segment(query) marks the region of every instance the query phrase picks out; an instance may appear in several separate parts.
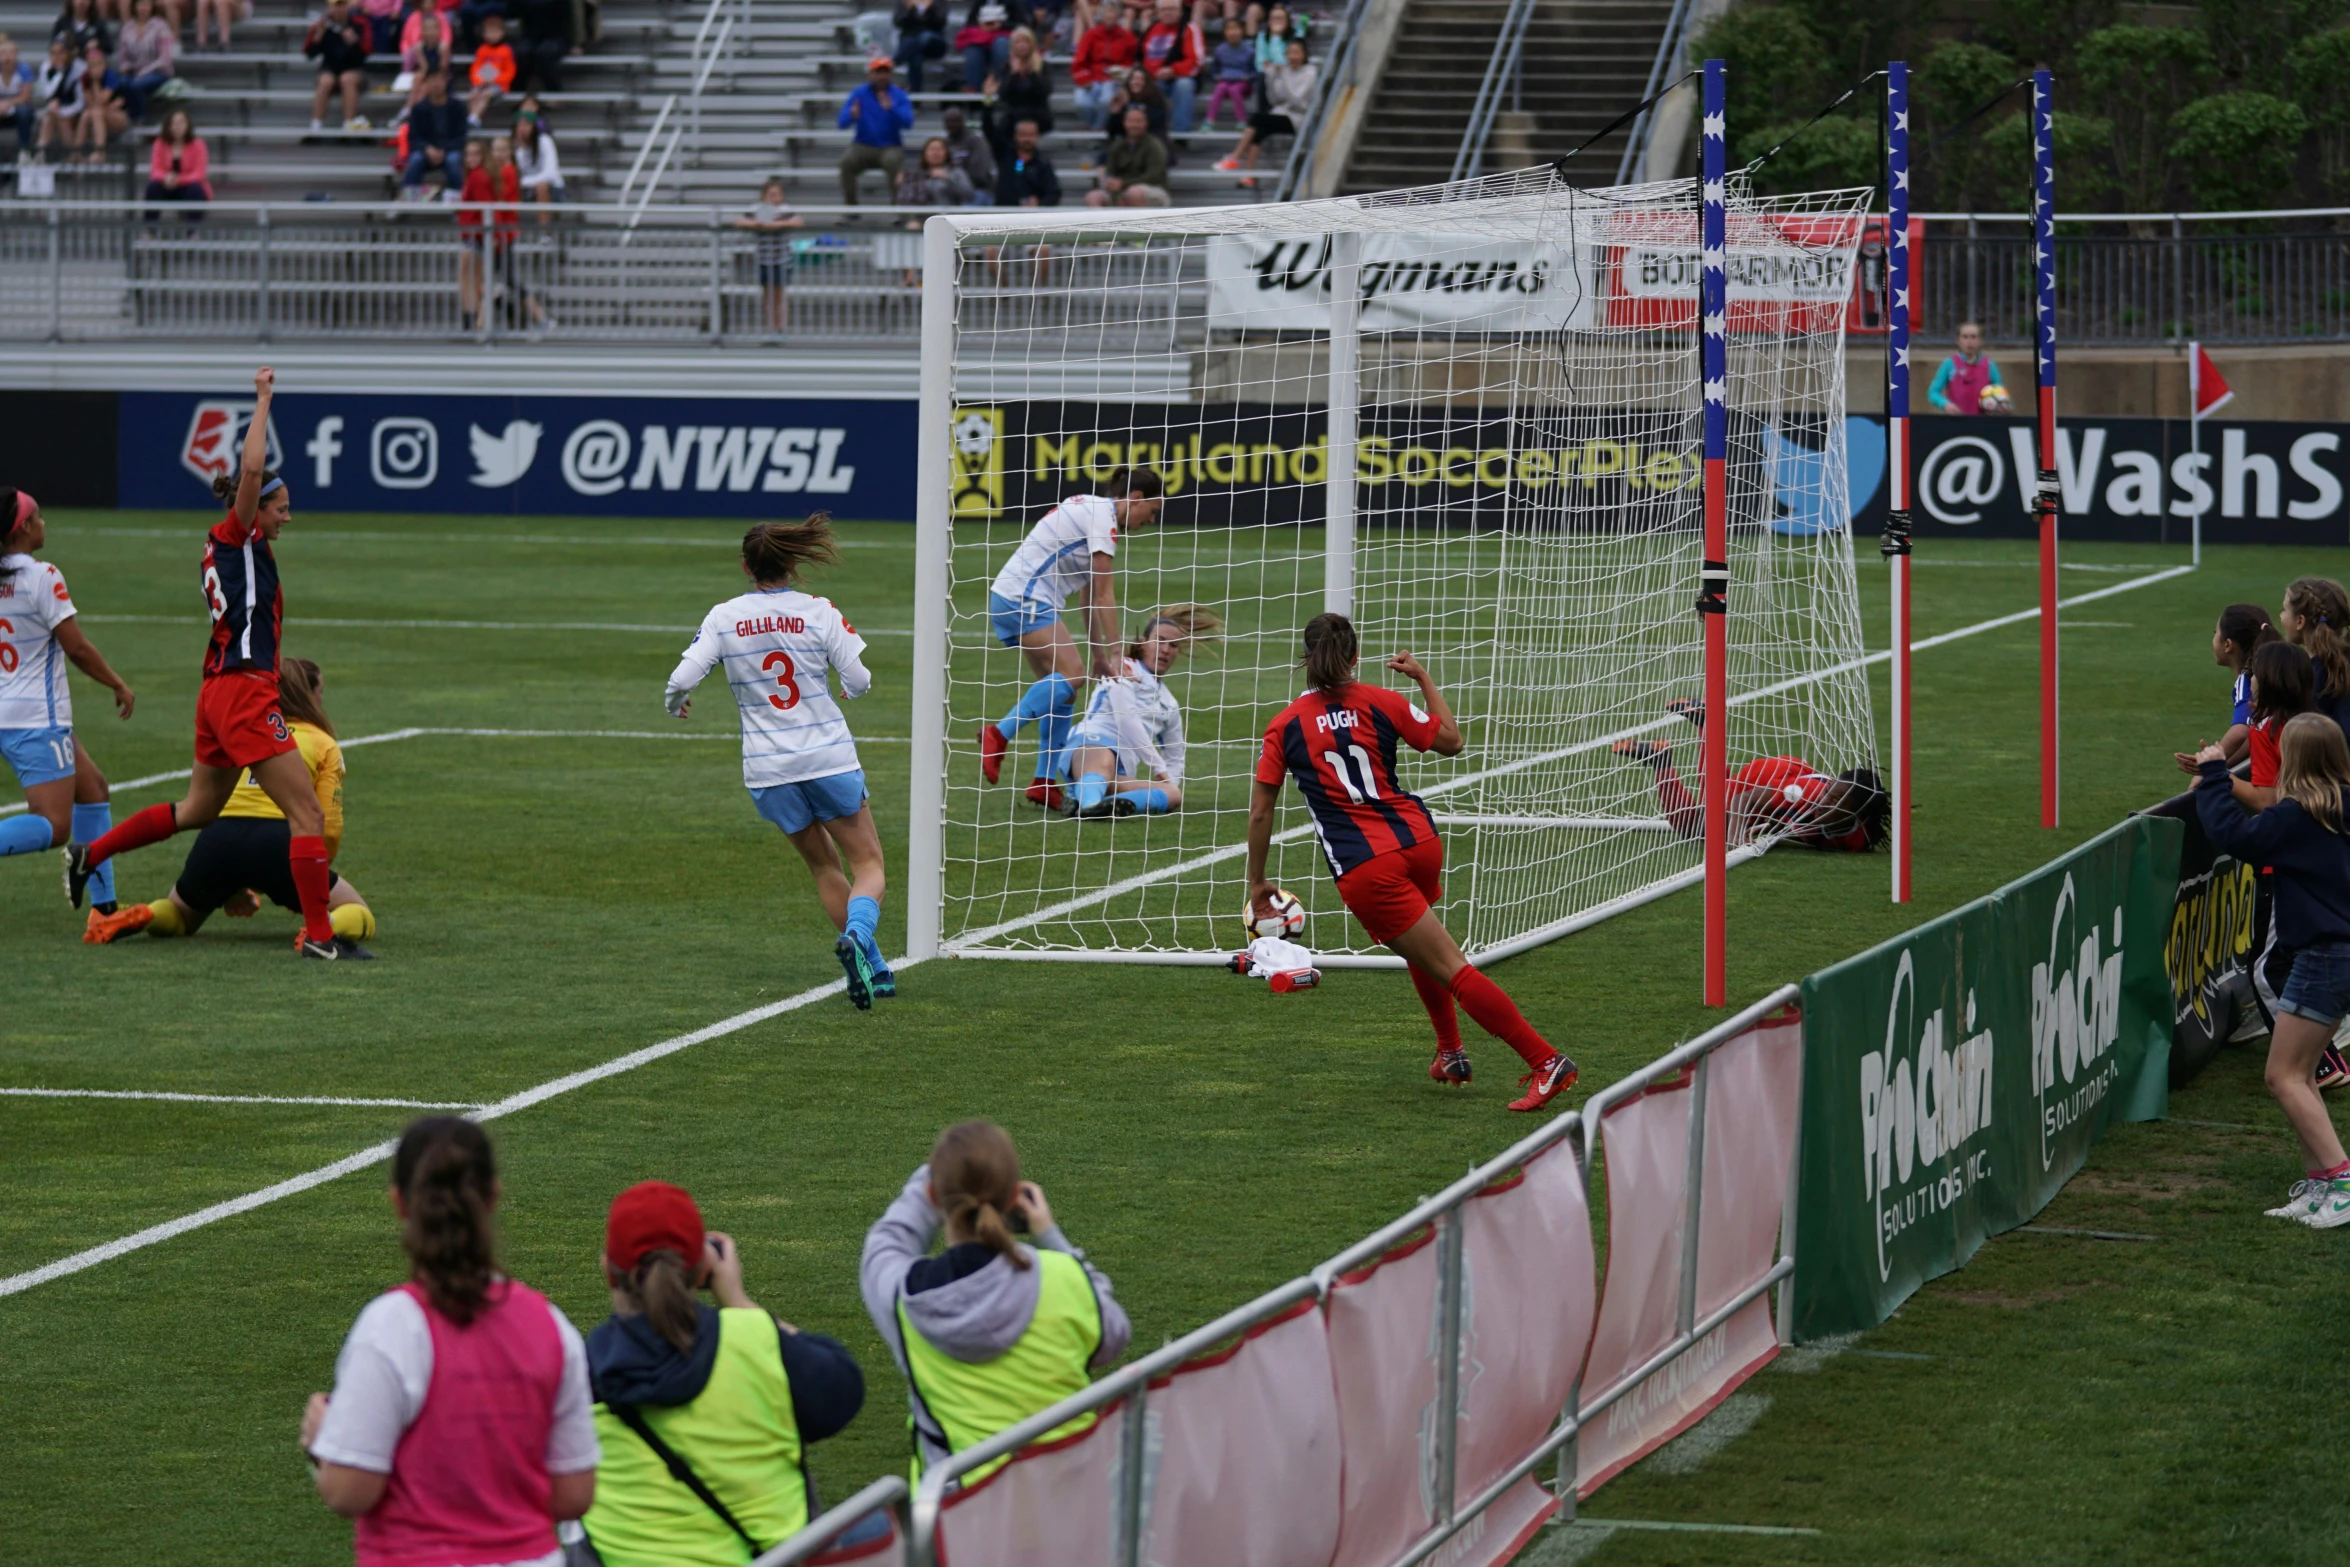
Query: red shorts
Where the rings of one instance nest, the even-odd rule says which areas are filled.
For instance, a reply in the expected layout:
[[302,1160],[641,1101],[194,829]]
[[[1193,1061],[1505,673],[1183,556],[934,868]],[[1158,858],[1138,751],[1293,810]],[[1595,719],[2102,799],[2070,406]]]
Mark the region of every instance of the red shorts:
[[277,678],[255,670],[215,675],[202,682],[196,715],[195,760],[199,766],[243,769],[299,748],[280,712]]
[[1443,862],[1442,840],[1431,838],[1408,848],[1381,854],[1339,877],[1336,885],[1342,901],[1373,940],[1386,944],[1407,931],[1443,896],[1440,879]]

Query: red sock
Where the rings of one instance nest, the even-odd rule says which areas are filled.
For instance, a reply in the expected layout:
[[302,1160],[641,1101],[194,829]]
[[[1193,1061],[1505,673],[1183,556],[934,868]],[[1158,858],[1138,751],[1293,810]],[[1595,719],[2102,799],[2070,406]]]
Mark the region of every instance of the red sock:
[[168,839],[177,831],[174,807],[169,803],[160,803],[143,809],[117,824],[89,846],[89,864],[94,867],[116,855]]
[[289,867],[302,909],[305,939],[316,942],[328,942],[334,938],[328,914],[329,880],[327,853],[323,836],[293,836],[289,843]]
[[1413,966],[1408,972],[1433,1025],[1440,1050],[1459,1050],[1462,1046],[1452,994],[1442,982]]
[[2321,1180],[2331,1180],[2350,1177],[2350,1158],[2329,1169],[2308,1171],[2311,1178]]
[[1557,1052],[1528,1024],[1505,992],[1475,968],[1464,965],[1451,982],[1450,993],[1484,1031],[1506,1042],[1531,1067],[1541,1067]]
[[1683,838],[1695,838],[1702,829],[1701,809],[1668,759],[1656,764],[1656,786],[1659,802],[1675,832]]

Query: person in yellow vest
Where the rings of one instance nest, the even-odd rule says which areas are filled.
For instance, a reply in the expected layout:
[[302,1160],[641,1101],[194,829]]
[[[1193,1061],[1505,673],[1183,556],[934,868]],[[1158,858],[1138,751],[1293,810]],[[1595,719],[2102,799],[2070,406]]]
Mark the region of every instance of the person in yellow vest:
[[[1106,1277],[1060,1232],[1041,1188],[1023,1179],[1012,1138],[993,1122],[972,1119],[949,1127],[866,1238],[860,1270],[861,1291],[869,1314],[908,1382],[915,1476],[952,1453],[966,1449],[1087,1387],[1091,1373],[1123,1355],[1132,1331]],[[1087,1414],[1052,1434],[1072,1434],[1093,1423]],[[943,1228],[946,1248],[929,1255]]]
[[[609,1212],[601,1268],[612,1293],[613,1315],[587,1336],[588,1368],[601,1450],[594,1504],[581,1520],[588,1544],[606,1567],[741,1567],[797,1532],[819,1511],[803,1457],[807,1445],[844,1429],[864,1402],[863,1374],[844,1346],[825,1335],[801,1332],[758,1306],[744,1291],[741,1257],[729,1235],[707,1232],[691,1195],[667,1182],[645,1181],[619,1194]],[[701,1287],[715,1295],[716,1307],[696,1298]]]
[[[263,898],[297,913],[301,904],[286,861],[290,828],[282,811],[248,772],[214,822],[199,832],[173,888],[165,898],[146,904],[125,904],[113,915],[92,914],[84,934],[85,943],[108,944],[142,929],[156,937],[193,935],[216,909],[238,918],[257,914]],[[316,662],[287,657],[280,662],[278,707],[307,766],[324,815],[323,835],[330,864],[338,852],[344,831],[344,763],[333,725],[323,706],[323,677]],[[371,959],[374,955],[358,944],[374,935],[377,923],[369,906],[348,880],[329,870],[329,918],[343,958]]]

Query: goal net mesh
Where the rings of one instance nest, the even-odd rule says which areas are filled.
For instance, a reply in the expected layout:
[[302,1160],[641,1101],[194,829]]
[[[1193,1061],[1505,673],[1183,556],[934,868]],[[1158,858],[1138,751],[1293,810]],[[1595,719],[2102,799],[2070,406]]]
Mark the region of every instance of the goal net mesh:
[[[952,356],[922,373],[951,379],[954,451],[949,595],[948,618],[944,755],[914,760],[943,774],[941,948],[957,954],[1177,961],[1217,958],[1242,944],[1244,843],[1252,777],[1266,723],[1300,690],[1299,631],[1333,590],[1328,517],[1334,280],[1358,297],[1351,598],[1367,679],[1411,689],[1379,661],[1409,649],[1448,694],[1468,743],[1458,758],[1402,753],[1399,776],[1437,815],[1446,843],[1444,919],[1471,955],[1530,945],[1699,877],[1701,846],[1662,769],[1619,754],[1618,741],[1662,740],[1691,795],[1701,796],[1696,728],[1666,705],[1701,695],[1698,212],[1692,181],[1579,191],[1543,169],[1378,196],[1230,210],[1036,215],[1035,227],[976,226],[956,238]],[[1849,528],[1842,328],[1865,191],[1760,199],[1734,183],[1729,193],[1730,618],[1729,759],[1792,755],[1827,773],[1875,763]],[[1157,471],[1167,499],[1155,525],[1120,529],[1113,573],[1121,644],[1161,605],[1205,605],[1223,619],[1220,641],[1189,645],[1164,679],[1183,721],[1175,810],[1076,820],[1031,801],[1032,779],[1072,782],[1018,711],[1038,654],[1003,642],[990,591],[1032,527],[1064,497],[1098,492],[1128,465]],[[1270,870],[1309,910],[1305,944],[1338,961],[1378,952],[1340,906],[1300,796],[1285,787]],[[979,729],[1010,718],[1016,731],[998,784],[981,781]],[[1079,669],[1093,664],[1083,601],[1062,614]]]

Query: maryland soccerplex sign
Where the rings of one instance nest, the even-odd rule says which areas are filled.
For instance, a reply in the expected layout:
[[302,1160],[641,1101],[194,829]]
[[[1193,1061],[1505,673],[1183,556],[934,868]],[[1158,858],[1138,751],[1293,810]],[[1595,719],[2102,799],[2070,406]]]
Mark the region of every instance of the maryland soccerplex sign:
[[1796,1332],[1803,1339],[1873,1327],[1927,1280],[1960,1266],[1991,1236],[2027,1221],[2063,1188],[2111,1121],[2159,1118],[2164,1108],[2173,1005],[2165,960],[2182,834],[2178,822],[2135,817],[2020,881],[1802,982],[1806,1053],[1797,1219]]

